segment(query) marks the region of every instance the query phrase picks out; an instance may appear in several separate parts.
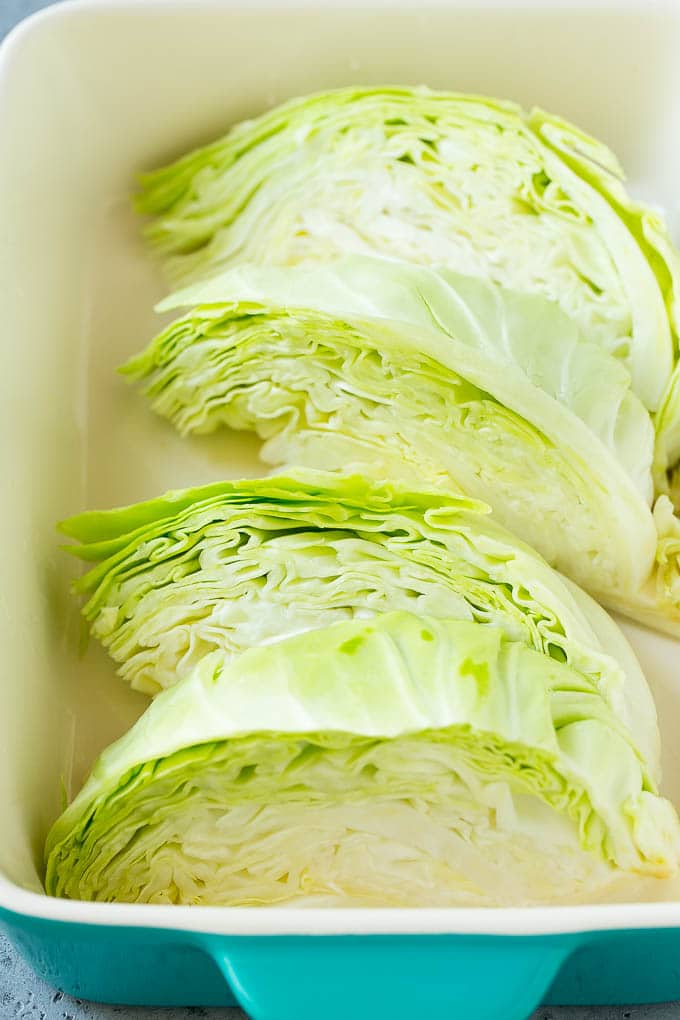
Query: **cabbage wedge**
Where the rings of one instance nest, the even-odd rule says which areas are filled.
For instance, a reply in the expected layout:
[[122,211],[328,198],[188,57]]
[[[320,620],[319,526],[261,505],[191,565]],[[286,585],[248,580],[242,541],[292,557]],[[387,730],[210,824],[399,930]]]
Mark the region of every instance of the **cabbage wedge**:
[[663,877],[677,870],[680,830],[673,807],[654,793],[626,729],[592,683],[566,665],[507,638],[499,629],[475,623],[393,612],[334,624],[249,651],[230,661],[220,652],[210,653],[177,685],[159,696],[129,733],[102,754],[84,788],[52,828],[46,845],[46,891],[53,895],[88,900],[217,905],[328,904],[419,905],[534,903],[581,896],[610,881],[621,869]]
[[499,521],[538,550],[551,563],[611,608],[680,635],[679,531],[669,498],[655,486],[654,428],[649,414],[631,388],[627,371],[617,358],[582,338],[574,324],[554,303],[447,270],[355,255],[320,268],[241,267],[184,290],[161,303],[160,309],[190,308],[122,370],[145,381],[154,408],[185,433],[212,431],[221,425],[256,430],[265,441],[261,457],[270,464],[356,471],[467,493],[488,503]]
[[680,275],[678,258],[660,214],[628,197],[618,161],[605,146],[559,118],[536,109],[528,114],[510,102],[418,88],[350,88],[297,99],[233,128],[225,137],[143,177],[138,208],[154,217],[147,234],[167,257],[168,272],[174,280],[202,279],[239,262],[287,265],[330,261],[349,253],[385,255],[416,263],[445,266],[520,291],[538,293],[559,303],[588,339],[618,357],[630,372],[634,391],[652,412],[662,404],[673,370],[678,329]]
[[74,586],[87,597],[83,612],[93,635],[104,644],[130,686],[153,695],[187,675],[206,654],[217,649],[227,656],[334,623],[400,610],[487,624],[585,675],[632,734],[654,781],[659,778],[659,741],[654,704],[638,663],[617,627],[588,596],[558,575],[538,555],[489,519],[486,506],[461,497],[415,492],[350,477],[300,471],[297,476],[225,482],[171,493],[151,501],[113,510],[86,512],[61,524],[62,531],[77,541],[68,550],[93,565]]

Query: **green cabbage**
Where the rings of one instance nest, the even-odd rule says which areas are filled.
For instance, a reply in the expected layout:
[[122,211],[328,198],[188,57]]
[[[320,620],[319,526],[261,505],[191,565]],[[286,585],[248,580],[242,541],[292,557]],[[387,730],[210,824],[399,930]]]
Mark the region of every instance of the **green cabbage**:
[[631,732],[653,779],[659,776],[659,742],[654,705],[639,667],[619,632],[595,603],[556,574],[533,552],[493,522],[482,505],[460,497],[419,493],[351,478],[301,471],[297,477],[226,482],[172,493],[152,501],[110,511],[87,512],[63,523],[62,530],[80,543],[67,548],[94,565],[76,584],[76,590],[89,596],[83,611],[92,631],[119,665],[120,673],[133,687],[153,695],[189,673],[206,654],[216,649],[234,657],[245,650],[334,623],[398,610],[489,624],[586,676]]
[[222,652],[211,652],[177,685],[159,696],[129,733],[101,755],[87,784],[51,830],[47,843],[46,892],[75,899],[164,903],[254,905],[292,902],[435,905],[533,902],[582,895],[623,869],[661,876],[676,870],[680,845],[680,829],[674,810],[649,784],[628,733],[592,683],[564,664],[506,638],[498,628],[393,611],[372,619],[341,622],[251,650],[228,662]]
[[651,411],[661,405],[674,364],[674,339],[678,331],[680,277],[678,257],[659,214],[631,200],[622,185],[623,173],[614,156],[603,145],[558,118],[537,109],[528,114],[512,103],[418,88],[349,88],[296,100],[232,129],[224,138],[144,177],[138,207],[155,217],[148,231],[154,243],[169,256],[168,267],[174,279],[201,278],[237,263],[281,264],[318,263],[349,253],[382,254],[412,262],[439,265],[492,280],[514,290],[538,293],[558,302],[587,338],[618,357],[630,370],[634,391]]
[[271,464],[369,472],[376,476],[464,492],[488,502],[498,520],[538,550],[550,562],[611,607],[674,633],[680,633],[680,563],[658,522],[670,505],[662,492],[654,513],[654,441],[651,417],[631,390],[625,367],[605,351],[581,338],[572,321],[553,303],[456,273],[355,255],[321,268],[240,267],[178,293],[160,305],[164,309],[197,305],[169,327],[123,370],[147,381],[153,406],[185,432],[209,432],[221,425],[257,431],[266,441],[261,456]]

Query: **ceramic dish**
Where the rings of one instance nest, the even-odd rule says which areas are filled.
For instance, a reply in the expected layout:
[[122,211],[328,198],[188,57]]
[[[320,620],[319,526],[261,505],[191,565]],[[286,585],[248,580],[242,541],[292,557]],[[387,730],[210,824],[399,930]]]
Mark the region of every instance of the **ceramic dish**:
[[[157,165],[237,121],[291,95],[353,82],[419,83],[502,96],[558,111],[609,143],[629,169],[633,193],[665,205],[673,218],[679,173],[680,15],[651,4],[579,5],[438,4],[427,9],[259,3],[86,0],[52,7],[17,28],[2,46],[0,61],[0,288],[3,317],[0,432],[4,484],[0,627],[3,662],[0,689],[0,922],[37,971],[60,988],[84,998],[138,1004],[241,1004],[257,1020],[325,1018],[411,1015],[525,1018],[538,1002],[630,1002],[680,998],[680,882],[633,882],[620,894],[625,902],[529,909],[366,910],[232,909],[92,904],[51,899],[41,892],[41,849],[47,828],[60,810],[61,776],[69,794],[78,787],[95,754],[136,719],[145,702],[116,681],[106,655],[94,647],[78,658],[79,615],[68,594],[71,567],[54,537],[54,521],[87,506],[114,505],[154,495],[163,489],[258,472],[255,440],[223,438],[183,442],[114,374],[114,368],[158,329],[152,306],[164,289],[142,244],[128,198],[135,171]],[[665,793],[680,804],[680,669],[676,642],[627,626],[657,699],[665,750]]]

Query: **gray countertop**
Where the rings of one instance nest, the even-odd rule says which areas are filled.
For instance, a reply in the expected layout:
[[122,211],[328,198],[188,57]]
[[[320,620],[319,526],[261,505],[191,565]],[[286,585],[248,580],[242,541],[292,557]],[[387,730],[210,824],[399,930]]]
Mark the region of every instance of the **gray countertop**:
[[[48,986],[33,973],[5,938],[0,934],[0,1020],[113,1020],[120,1017],[130,1020],[184,1020],[191,1017],[219,1020],[244,1020],[241,1011],[234,1009],[207,1009],[199,1008],[175,1010],[159,1009],[132,1009],[127,1007],[105,1006],[74,1000]],[[547,1007],[538,1010],[531,1020],[680,1020],[680,1002],[654,1006],[608,1007],[593,1008]],[[0,0],[0,39],[4,36],[14,24],[31,13],[49,5],[52,0]]]

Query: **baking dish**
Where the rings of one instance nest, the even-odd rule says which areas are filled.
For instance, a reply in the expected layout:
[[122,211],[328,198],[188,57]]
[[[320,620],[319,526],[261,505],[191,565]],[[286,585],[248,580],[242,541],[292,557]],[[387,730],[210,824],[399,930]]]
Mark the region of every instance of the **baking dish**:
[[[6,40],[0,60],[0,223],[0,283],[5,330],[0,395],[0,438],[4,484],[0,627],[5,664],[0,685],[0,922],[37,971],[68,993],[103,1001],[164,1005],[240,1003],[257,1020],[327,1016],[378,1014],[525,1018],[540,1000],[572,1004],[661,1000],[680,997],[680,881],[630,883],[624,901],[573,907],[491,910],[253,910],[89,904],[52,900],[41,894],[41,848],[47,828],[60,809],[63,782],[68,795],[77,789],[96,752],[127,728],[146,703],[115,680],[109,661],[95,646],[79,656],[79,618],[67,590],[74,568],[59,551],[53,522],[87,505],[107,506],[151,496],[167,488],[260,472],[254,439],[181,440],[117,379],[114,369],[158,328],[152,305],[163,293],[163,283],[144,250],[128,199],[134,172],[153,165],[290,95],[352,82],[409,82],[494,94],[555,109],[610,143],[630,170],[633,193],[666,205],[672,221],[680,159],[677,106],[680,14],[659,4],[558,5],[441,3],[430,8],[256,3],[85,0],[56,6],[28,20]],[[680,708],[677,643],[627,625],[657,699],[665,751],[665,792],[680,804],[680,759],[674,727]]]

